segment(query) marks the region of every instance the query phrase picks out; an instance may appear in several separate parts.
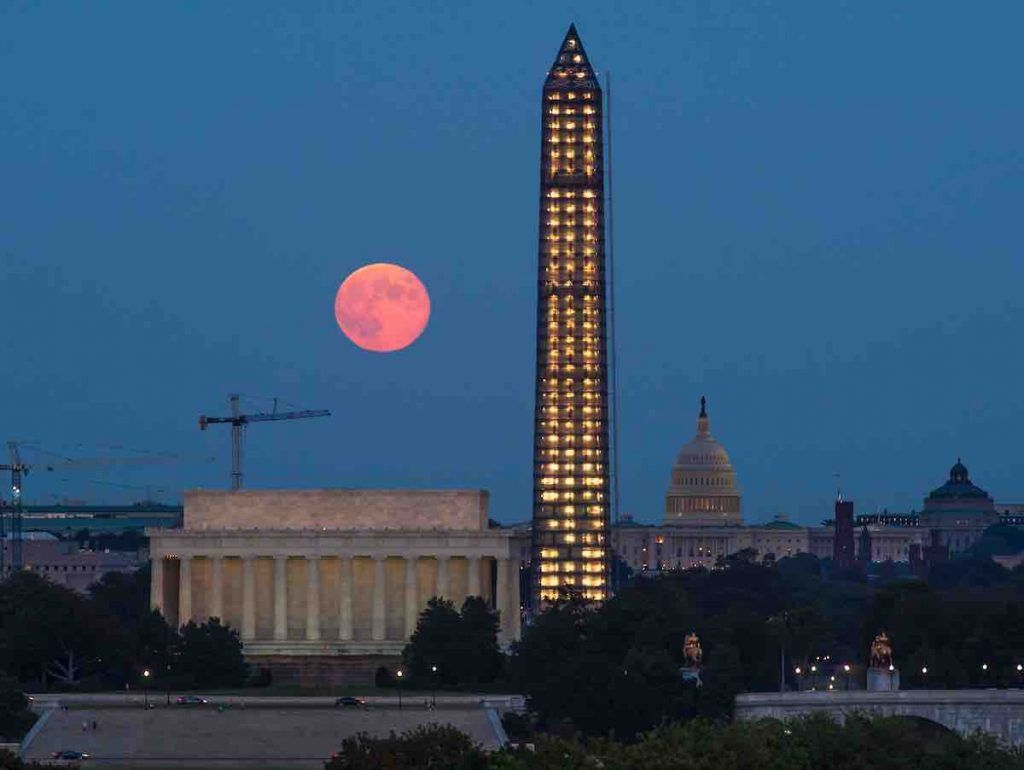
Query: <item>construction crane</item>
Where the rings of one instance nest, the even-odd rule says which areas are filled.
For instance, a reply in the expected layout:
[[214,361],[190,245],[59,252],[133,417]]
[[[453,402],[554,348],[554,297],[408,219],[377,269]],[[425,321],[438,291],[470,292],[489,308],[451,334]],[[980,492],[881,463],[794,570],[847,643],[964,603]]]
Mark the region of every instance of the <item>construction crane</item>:
[[[23,445],[32,451],[55,458],[57,460],[30,464],[23,461],[21,455],[22,442],[11,440],[7,442],[9,458],[9,463],[0,464],[0,471],[11,471],[11,504],[9,512],[0,508],[0,576],[5,576],[7,567],[5,560],[7,553],[6,542],[10,541],[10,569],[14,572],[23,568],[23,541],[22,480],[33,467],[41,467],[48,471],[63,469],[84,468],[95,466],[113,464],[148,464],[172,462],[178,459],[173,455],[153,453],[144,457],[118,458],[96,458],[74,459],[30,445]],[[5,520],[10,517],[10,532],[5,534]]]
[[276,411],[278,399],[273,399],[273,410],[268,413],[264,412],[248,414],[241,414],[239,408],[239,394],[230,394],[231,415],[223,417],[208,417],[202,414],[199,418],[199,428],[206,431],[207,426],[213,424],[230,424],[232,428],[231,436],[232,444],[231,490],[236,491],[242,487],[242,450],[245,428],[249,423],[313,418],[330,416],[330,410],[305,410],[281,412]]
[[[20,570],[23,562],[22,551],[22,476],[28,474],[30,467],[22,462],[20,455],[19,446],[16,441],[8,441],[9,463],[0,465],[0,471],[11,471],[11,487],[12,501],[10,515],[11,524],[10,531],[10,558],[12,570]],[[3,516],[0,514],[0,576],[6,577],[6,565],[4,561],[7,551],[6,542],[2,541],[4,535]]]

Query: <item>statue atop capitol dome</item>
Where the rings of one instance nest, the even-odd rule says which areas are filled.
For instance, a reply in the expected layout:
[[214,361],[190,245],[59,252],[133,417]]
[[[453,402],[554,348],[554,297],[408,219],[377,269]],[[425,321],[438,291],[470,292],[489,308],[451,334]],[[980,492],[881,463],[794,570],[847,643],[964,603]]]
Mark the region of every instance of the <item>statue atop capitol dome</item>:
[[706,398],[701,396],[696,436],[681,449],[672,471],[670,485],[666,495],[665,524],[671,526],[697,525],[702,526],[741,526],[743,522],[741,512],[741,497],[736,485],[735,473],[725,448],[711,435]]

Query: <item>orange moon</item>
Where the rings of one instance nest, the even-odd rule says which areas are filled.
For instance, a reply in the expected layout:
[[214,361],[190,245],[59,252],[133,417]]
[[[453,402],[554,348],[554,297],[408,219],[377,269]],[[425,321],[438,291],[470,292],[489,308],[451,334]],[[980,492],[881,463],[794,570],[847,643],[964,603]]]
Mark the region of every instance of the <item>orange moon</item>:
[[367,264],[353,272],[341,283],[335,298],[334,309],[337,324],[348,339],[361,348],[375,352],[393,352],[407,347],[423,333],[430,316],[430,298],[424,285],[414,273],[398,265],[387,263]]

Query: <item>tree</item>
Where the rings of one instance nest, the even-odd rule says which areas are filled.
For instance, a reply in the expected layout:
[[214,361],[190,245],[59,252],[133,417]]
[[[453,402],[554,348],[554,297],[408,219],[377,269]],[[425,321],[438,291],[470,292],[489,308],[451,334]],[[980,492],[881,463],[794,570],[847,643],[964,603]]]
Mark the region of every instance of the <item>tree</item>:
[[103,614],[87,599],[28,570],[14,574],[0,586],[0,668],[15,676],[21,681],[37,681],[45,685],[53,671],[67,684],[75,683],[84,675],[102,670],[124,653],[126,642],[122,628],[117,619]]
[[513,682],[520,686],[535,682],[540,683],[556,679],[564,661],[578,655],[581,651],[585,628],[590,611],[582,601],[575,599],[554,604],[540,614],[524,629],[521,639],[513,644],[513,654],[510,666]]
[[181,645],[181,638],[177,630],[170,626],[159,611],[151,610],[142,615],[137,621],[130,638],[133,645],[133,659],[134,681],[139,681],[143,670],[147,669],[153,672],[154,684],[160,686],[160,679],[167,676],[174,663],[174,655]]
[[796,768],[839,770],[889,770],[896,768],[979,770],[1023,770],[1024,758],[1019,751],[1003,748],[992,738],[977,736],[966,738],[900,717],[867,718],[851,714],[842,725],[820,715],[785,722],[764,720],[723,725],[701,719],[667,725],[645,735],[642,740],[627,746],[610,740],[591,740],[584,743],[566,738],[537,737],[535,751],[506,750],[491,756],[491,767],[500,770],[581,770],[600,767],[609,770],[705,770],[777,770]]
[[226,625],[222,625],[219,619],[213,618],[199,625],[191,621],[182,628],[178,660],[180,671],[191,678],[194,684],[201,687],[235,687],[243,685],[247,677],[248,670],[243,657],[241,640],[237,631]]
[[29,702],[15,679],[3,676],[0,680],[0,736],[9,741],[20,740],[28,730],[35,722],[37,717],[29,708]]
[[1007,524],[996,524],[985,529],[979,541],[972,547],[971,552],[978,557],[990,557],[994,555],[1012,555],[1024,551],[1024,531],[1017,527]]
[[731,717],[735,696],[746,689],[744,685],[744,675],[739,654],[736,648],[730,644],[722,644],[714,648],[713,653],[709,654],[708,665],[702,674],[703,684],[698,695],[697,710],[700,715],[712,719],[727,719]]
[[1010,576],[1010,572],[988,557],[989,556],[956,559],[932,566],[929,571],[928,582],[933,588],[942,589],[981,587],[993,587],[1006,584]]
[[[665,648],[635,648],[629,651],[612,681],[608,698],[611,708],[605,716],[607,724],[602,733],[610,733],[620,740],[633,741],[645,732],[667,721],[691,718],[695,712],[696,686],[683,682],[679,666]],[[587,729],[588,734],[599,734],[594,729]]]
[[88,592],[100,611],[115,616],[128,626],[136,625],[142,617],[149,612],[150,592],[150,565],[147,563],[139,569],[131,573],[117,572],[106,572],[95,582],[88,587]]
[[407,768],[447,768],[451,770],[486,770],[490,765],[487,754],[464,733],[454,727],[446,725],[429,724],[419,726],[398,736],[393,731],[386,737],[377,737],[362,733],[343,739],[341,748],[325,765],[325,770],[385,770]]
[[413,681],[430,682],[433,675],[432,669],[435,665],[438,669],[437,680],[447,685],[456,685],[461,679],[462,664],[460,648],[462,627],[461,618],[451,601],[436,597],[432,597],[418,619],[416,628],[403,652],[403,659]]
[[177,631],[168,624],[160,612],[149,608],[150,594],[150,567],[148,563],[133,573],[107,572],[88,588],[89,595],[100,611],[118,618],[124,628],[127,644],[126,657],[122,659],[123,664],[122,679],[135,683],[141,680],[142,670],[152,670],[155,683],[161,677],[167,677],[172,664],[172,656],[180,641]]
[[478,596],[471,596],[466,598],[460,613],[461,637],[462,659],[464,663],[465,681],[476,683],[487,683],[495,681],[502,671],[504,664],[504,658],[497,641],[500,620],[497,612],[491,610],[485,600]]
[[494,681],[502,671],[504,659],[497,642],[499,617],[481,597],[470,596],[466,599],[460,612],[456,611],[452,602],[436,597],[430,599],[426,608],[420,615],[415,630],[403,652],[403,657],[412,681],[424,686],[439,684],[449,685],[489,683]]

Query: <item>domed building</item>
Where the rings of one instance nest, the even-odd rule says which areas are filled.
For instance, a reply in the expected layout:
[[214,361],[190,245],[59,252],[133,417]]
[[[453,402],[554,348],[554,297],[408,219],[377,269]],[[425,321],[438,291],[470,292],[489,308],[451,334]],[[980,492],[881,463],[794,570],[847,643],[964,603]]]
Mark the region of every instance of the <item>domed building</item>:
[[710,434],[710,422],[706,407],[706,399],[702,396],[700,413],[697,420],[697,435],[682,448],[672,469],[669,489],[666,494],[665,515],[664,524],[671,526],[742,526],[741,497],[736,485],[736,476],[726,449]]
[[957,463],[950,469],[949,480],[941,486],[931,491],[924,501],[924,506],[920,516],[920,527],[939,531],[942,545],[948,546],[953,553],[967,549],[978,539],[985,528],[1000,521],[994,500],[987,492],[971,482],[968,470],[958,458]]

